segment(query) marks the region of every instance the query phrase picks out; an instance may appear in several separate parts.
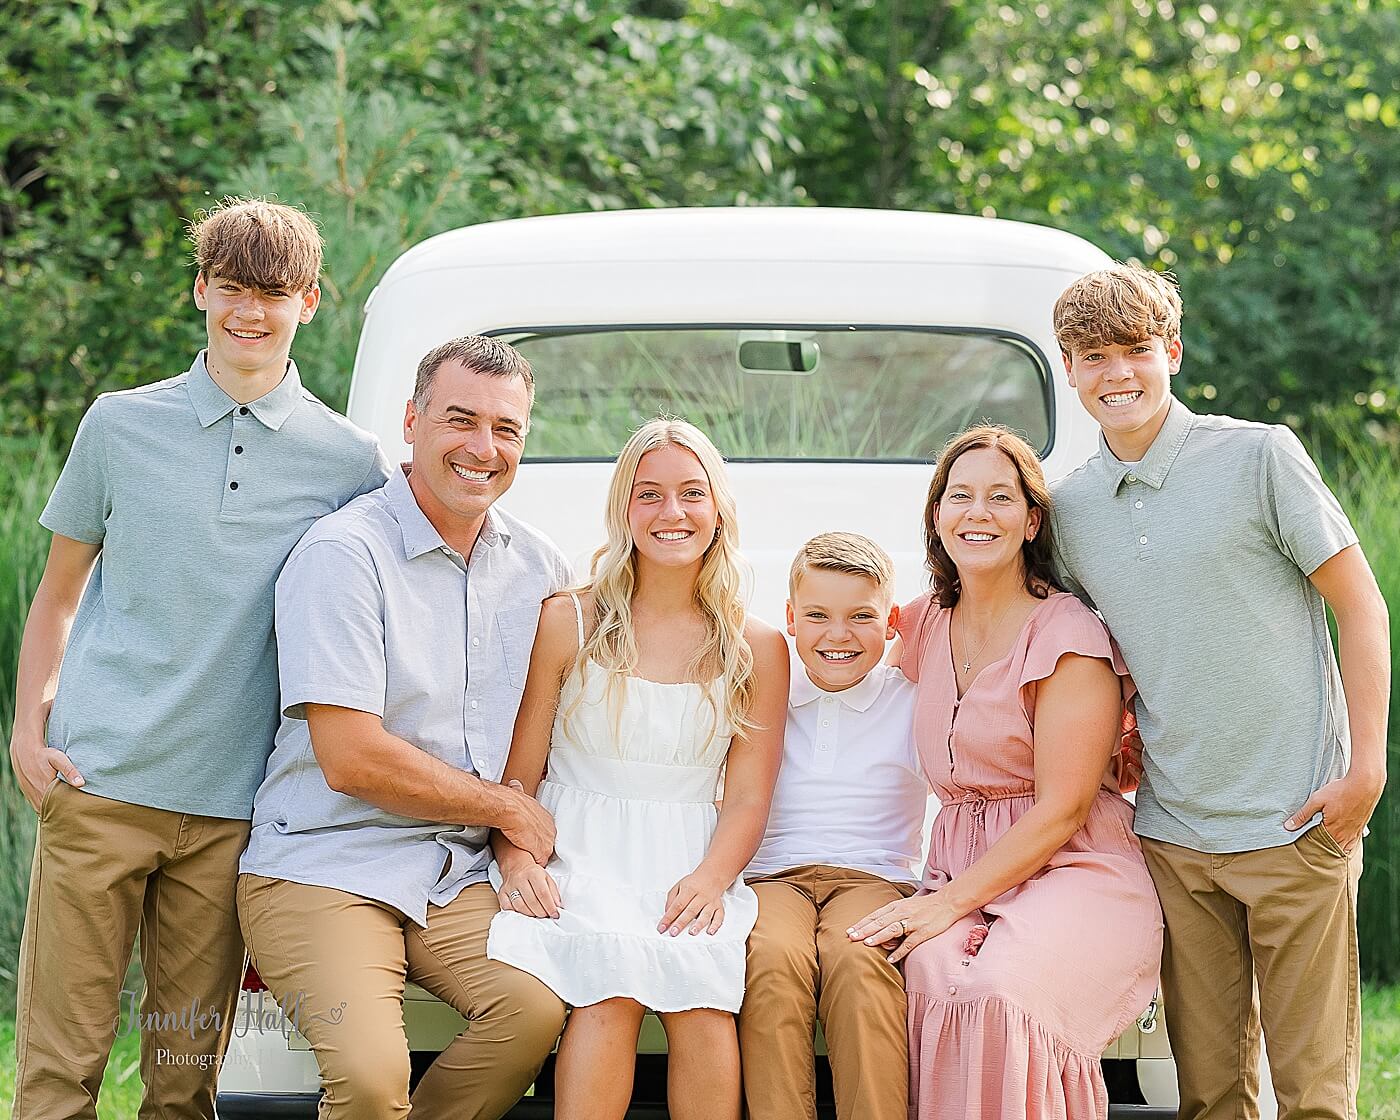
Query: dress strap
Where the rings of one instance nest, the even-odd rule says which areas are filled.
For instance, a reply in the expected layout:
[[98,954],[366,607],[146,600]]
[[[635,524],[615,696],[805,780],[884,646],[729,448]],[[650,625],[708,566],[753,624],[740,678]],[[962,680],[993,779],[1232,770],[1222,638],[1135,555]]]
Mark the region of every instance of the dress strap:
[[575,611],[577,624],[579,649],[582,649],[585,638],[585,628],[583,614],[581,604],[577,593],[570,591],[567,592],[573,603]]

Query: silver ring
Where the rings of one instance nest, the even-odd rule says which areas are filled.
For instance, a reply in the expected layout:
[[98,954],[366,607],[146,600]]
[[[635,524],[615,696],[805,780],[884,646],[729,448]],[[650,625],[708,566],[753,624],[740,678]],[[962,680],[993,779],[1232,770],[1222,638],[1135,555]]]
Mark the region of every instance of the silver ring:
[[513,890],[508,894],[508,898],[512,900],[518,900],[523,896],[520,890]]
[[900,933],[900,937],[907,936],[907,929],[905,920],[901,919],[899,922]]

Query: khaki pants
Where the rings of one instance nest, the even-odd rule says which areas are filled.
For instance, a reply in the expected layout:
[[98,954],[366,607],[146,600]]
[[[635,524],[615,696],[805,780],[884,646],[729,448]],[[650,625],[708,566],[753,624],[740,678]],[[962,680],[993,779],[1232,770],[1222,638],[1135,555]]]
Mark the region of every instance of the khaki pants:
[[1287,845],[1254,851],[1213,855],[1145,838],[1141,844],[1161,901],[1166,925],[1162,982],[1181,1097],[1179,1120],[1254,1120],[1257,1116],[1259,1039],[1261,1021],[1281,1120],[1320,1118],[1355,1120],[1359,1062],[1360,996],[1356,916],[1357,886],[1362,864],[1359,844],[1349,858],[1320,825]]
[[[55,781],[43,795],[20,957],[17,1008],[17,1070],[13,1116],[18,1120],[92,1120],[109,1051],[118,1035],[141,1029],[142,1120],[212,1120],[218,1066],[228,1039],[244,953],[233,910],[237,863],[248,838],[249,822],[159,810],[103,798]],[[136,994],[120,991],[138,930],[147,991],[138,1008]]]
[[759,918],[748,942],[746,991],[738,1022],[746,1111],[751,1120],[816,1120],[814,1033],[817,1017],[822,1022],[832,1069],[837,1112],[839,1120],[906,1120],[909,1076],[905,994],[900,972],[886,961],[884,951],[848,940],[846,930],[873,910],[913,893],[913,886],[897,885],[868,873],[824,865],[810,865],[749,881],[759,899]]
[[445,907],[429,906],[427,929],[419,928],[392,907],[339,890],[244,874],[238,884],[239,916],[253,962],[261,978],[315,1051],[323,1086],[321,1120],[389,1120],[410,1116],[410,1060],[402,1009],[405,981],[412,980],[460,1012],[470,1024],[435,1060],[411,1096],[412,1120],[495,1120],[513,1106],[531,1084],[558,1037],[564,1020],[564,1005],[546,986],[528,973],[486,958],[486,939],[491,920],[499,906],[489,884],[471,885]]

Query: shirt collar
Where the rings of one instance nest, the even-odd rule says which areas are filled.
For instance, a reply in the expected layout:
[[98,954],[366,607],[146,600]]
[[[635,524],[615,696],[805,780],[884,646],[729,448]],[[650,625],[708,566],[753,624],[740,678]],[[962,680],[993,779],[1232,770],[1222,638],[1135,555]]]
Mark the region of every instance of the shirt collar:
[[842,706],[858,712],[865,712],[880,694],[890,668],[882,664],[875,667],[857,684],[840,692],[832,693],[821,689],[812,682],[805,667],[799,661],[792,675],[789,702],[791,707],[797,708],[824,697],[838,699]]
[[[409,484],[407,474],[411,464],[401,464],[390,476],[384,487],[385,494],[401,531],[406,558],[411,560],[434,550],[452,551],[422,510]],[[508,546],[512,538],[493,509],[488,509],[472,555],[483,547]]]
[[[187,374],[187,389],[201,427],[207,428],[218,422],[239,406],[210,376],[206,363],[206,351],[201,350]],[[302,386],[295,362],[289,360],[285,375],[278,385],[257,399],[247,403],[246,407],[264,426],[274,431],[278,431],[302,398]]]
[[1194,423],[1195,414],[1178,399],[1174,397],[1162,427],[1141,462],[1136,464],[1124,464],[1113,455],[1101,430],[1099,434],[1099,455],[1110,494],[1116,495],[1126,477],[1130,474],[1136,479],[1160,490]]

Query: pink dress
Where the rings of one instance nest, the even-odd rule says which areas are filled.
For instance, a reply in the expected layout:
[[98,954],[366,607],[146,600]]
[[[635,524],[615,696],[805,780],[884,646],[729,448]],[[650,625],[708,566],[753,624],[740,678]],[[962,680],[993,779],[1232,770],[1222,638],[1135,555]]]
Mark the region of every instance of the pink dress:
[[[912,951],[905,961],[911,1063],[910,1115],[918,1120],[1105,1119],[1109,1108],[1098,1055],[1147,1006],[1156,986],[1162,942],[1161,911],[1132,826],[1133,810],[1108,772],[1083,827],[1036,874]],[[1033,748],[1037,683],[1052,675],[1061,656],[1071,652],[1107,660],[1132,692],[1121,658],[1099,618],[1070,594],[1055,594],[1035,608],[1005,658],[983,669],[958,699],[950,645],[949,613],[923,595],[904,610],[899,625],[905,644],[901,668],[917,686],[915,733],[921,760],[941,807],[934,822],[925,885],[935,887],[961,874],[1034,805]]]

